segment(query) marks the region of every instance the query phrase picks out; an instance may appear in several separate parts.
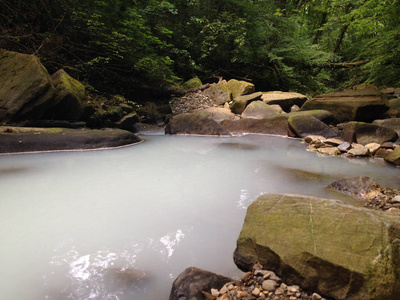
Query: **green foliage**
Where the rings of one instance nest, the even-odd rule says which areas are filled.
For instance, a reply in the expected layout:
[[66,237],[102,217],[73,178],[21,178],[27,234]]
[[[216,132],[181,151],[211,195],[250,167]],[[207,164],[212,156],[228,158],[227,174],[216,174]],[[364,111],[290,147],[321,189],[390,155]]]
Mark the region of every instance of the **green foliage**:
[[[51,73],[62,67],[67,69],[75,77],[88,83],[98,90],[134,95],[135,91],[144,87],[163,88],[177,85],[180,81],[199,76],[204,82],[215,76],[252,80],[258,89],[271,90],[292,90],[311,94],[339,86],[367,82],[383,85],[400,85],[400,20],[400,0],[288,0],[284,1],[270,0],[263,1],[249,0],[106,0],[30,0],[0,0],[0,18],[1,48],[39,55]],[[368,61],[364,65],[342,68],[347,62]]]

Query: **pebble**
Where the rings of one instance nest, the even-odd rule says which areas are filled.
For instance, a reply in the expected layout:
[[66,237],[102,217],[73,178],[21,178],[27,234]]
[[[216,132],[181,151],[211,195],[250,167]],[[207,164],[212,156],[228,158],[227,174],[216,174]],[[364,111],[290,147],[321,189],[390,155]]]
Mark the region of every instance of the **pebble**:
[[265,290],[272,292],[276,290],[278,286],[277,282],[273,280],[269,279],[265,280],[264,280],[262,284],[262,288]]

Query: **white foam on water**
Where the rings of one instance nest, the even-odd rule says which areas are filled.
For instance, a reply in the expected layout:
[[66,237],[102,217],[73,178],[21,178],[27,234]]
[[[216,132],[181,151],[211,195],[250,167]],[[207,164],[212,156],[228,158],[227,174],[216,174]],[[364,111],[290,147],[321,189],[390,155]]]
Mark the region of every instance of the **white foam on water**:
[[[42,153],[0,156],[0,299],[30,300],[35,299],[168,299],[173,280],[187,267],[194,266],[228,276],[241,276],[233,262],[232,256],[247,208],[259,195],[266,193],[286,193],[335,197],[323,188],[336,178],[365,175],[391,187],[399,183],[399,170],[363,160],[353,160],[354,164],[344,159],[318,156],[305,150],[305,146],[297,140],[266,136],[249,136],[228,138],[175,136],[147,136],[144,143],[124,148],[100,151]],[[304,175],[311,174],[311,179]]]

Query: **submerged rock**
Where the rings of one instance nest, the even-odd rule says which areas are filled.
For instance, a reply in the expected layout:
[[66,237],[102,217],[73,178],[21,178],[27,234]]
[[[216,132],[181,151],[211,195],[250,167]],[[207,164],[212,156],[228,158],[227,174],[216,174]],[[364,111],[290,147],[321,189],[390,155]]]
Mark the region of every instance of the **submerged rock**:
[[336,299],[396,299],[400,297],[400,268],[398,262],[400,258],[400,222],[397,217],[377,211],[345,205],[342,201],[295,195],[267,194],[260,197],[249,206],[242,230],[237,241],[237,247],[234,254],[234,261],[242,271],[250,271],[256,262],[261,263],[265,269],[275,271],[287,284],[297,284],[303,288],[315,291],[324,296]]

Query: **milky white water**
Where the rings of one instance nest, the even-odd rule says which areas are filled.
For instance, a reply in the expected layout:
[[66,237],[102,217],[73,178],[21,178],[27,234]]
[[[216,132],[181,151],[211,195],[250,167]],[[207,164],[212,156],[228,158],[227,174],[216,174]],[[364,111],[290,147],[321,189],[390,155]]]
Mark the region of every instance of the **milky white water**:
[[[248,205],[260,195],[266,193],[292,193],[330,197],[338,196],[324,190],[324,186],[336,179],[348,176],[368,175],[385,186],[399,187],[400,170],[364,160],[349,160],[337,158],[319,157],[314,153],[305,151],[305,146],[297,140],[263,136],[249,136],[229,138],[166,136],[146,136],[144,143],[123,148],[98,151],[43,153],[0,156],[0,299],[34,300],[39,299],[168,299],[173,280],[187,267],[194,266],[229,276],[240,276],[233,262],[232,256]],[[301,172],[301,170],[322,175]]]

